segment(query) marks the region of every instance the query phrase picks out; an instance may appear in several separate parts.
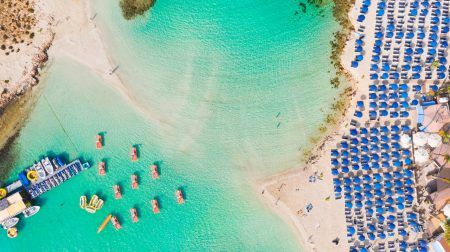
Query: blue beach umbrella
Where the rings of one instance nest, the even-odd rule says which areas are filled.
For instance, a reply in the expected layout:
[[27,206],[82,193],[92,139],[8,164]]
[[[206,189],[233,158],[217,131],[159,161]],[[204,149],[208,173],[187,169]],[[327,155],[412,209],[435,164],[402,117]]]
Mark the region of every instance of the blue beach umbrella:
[[362,242],[363,241],[365,240],[365,236],[361,234],[360,236],[359,234],[358,240]]
[[360,133],[364,135],[368,134],[368,130],[365,128],[361,128],[360,131]]
[[409,194],[413,194],[414,193],[414,189],[412,187],[408,186],[409,187],[405,187],[406,193]]
[[397,203],[402,203],[400,204],[404,203],[405,199],[404,197],[398,197],[397,199]]
[[347,166],[349,164],[349,160],[347,159],[342,159],[342,165]]
[[350,171],[348,167],[346,166],[344,167],[342,167],[341,171],[344,173],[348,173]]
[[332,156],[337,157],[339,154],[338,150],[334,149],[332,151],[331,149],[331,154]]
[[378,214],[383,214],[384,213],[384,209],[382,207],[378,207],[377,206],[376,211]]
[[[371,201],[366,201],[365,204],[367,207],[372,207],[373,206],[373,202]],[[372,209],[372,213],[373,215],[373,211]]]
[[378,237],[383,240],[386,239],[386,234],[384,232],[380,232],[379,234],[378,232]]
[[339,175],[339,173],[338,169],[332,169],[331,172],[332,175],[335,176]]
[[341,156],[346,157],[350,156],[349,155],[349,152],[347,150],[343,150],[341,153]]
[[394,204],[394,199],[392,197],[388,197],[386,200],[386,203],[390,204]]
[[375,231],[376,229],[376,227],[372,224],[368,224],[368,226],[367,226],[370,231]]
[[400,210],[403,210],[404,209],[404,205],[402,204],[397,204],[397,208]]
[[339,163],[337,159],[332,159],[331,162],[332,165],[336,167],[340,164]]
[[359,209],[363,207],[363,205],[361,201],[356,201],[355,203],[355,207]]
[[[360,168],[358,164],[353,164],[352,167],[352,169],[356,171],[360,169],[358,168]],[[355,158],[357,158],[356,156]],[[356,160],[355,162],[357,162]]]
[[376,145],[371,145],[371,151],[378,151],[379,149],[380,148]]
[[340,180],[336,178],[333,179],[333,184],[337,186],[341,185],[342,184]]
[[356,184],[360,184],[361,183],[361,179],[358,177],[354,177],[353,179],[353,183]]
[[382,197],[383,195],[382,191],[378,189],[374,191],[375,195],[378,197]]
[[371,166],[373,169],[379,169],[380,167],[379,163],[377,163],[373,162]]
[[390,181],[386,181],[385,183],[385,187],[388,188],[392,188],[392,183]]
[[407,202],[412,202],[414,199],[415,198],[411,195],[406,195],[406,197],[405,197]]
[[345,149],[348,148],[348,143],[346,142],[341,142],[341,147]]
[[405,164],[406,165],[410,165],[412,162],[413,161],[409,158],[405,158],[405,162],[404,160]]
[[351,63],[351,67],[353,68],[357,68],[359,65],[360,64],[356,61],[352,61]]
[[394,173],[394,177],[398,179],[402,178],[402,175],[399,171],[395,171]]
[[412,180],[408,178],[408,179],[405,180],[405,184],[409,186],[413,185],[414,181],[413,183],[413,180]]
[[383,206],[383,200],[379,199],[378,198],[375,202],[375,204],[378,208],[379,207]]
[[365,20],[365,16],[363,15],[359,15],[357,19],[358,22],[363,22]]
[[345,185],[351,185],[352,184],[352,180],[349,178],[344,178],[344,180],[343,180]]
[[366,163],[362,165],[362,169],[367,171],[368,170],[370,169],[370,166]]
[[376,181],[381,181],[382,179],[381,175],[377,173],[378,174],[374,174],[373,177]]
[[[407,230],[402,229],[400,231],[399,229],[399,234],[404,237],[408,235],[409,234],[405,231]],[[405,242],[403,240],[400,244],[400,246],[402,249],[406,249],[407,246]],[[404,243],[406,246],[403,245],[402,247],[402,243]]]
[[350,208],[350,210],[353,206],[351,202],[346,202],[345,205],[346,208]]
[[387,227],[388,225],[388,229],[392,230],[395,229],[395,225],[392,223],[388,223]]
[[372,216],[374,214],[374,210],[370,208],[366,210],[367,217],[368,216]]
[[404,177],[407,178],[411,178],[413,175],[412,171],[407,169],[405,169],[404,172]]
[[347,226],[347,232],[348,234],[353,235],[355,232],[356,231],[354,227],[353,226],[349,226],[348,228]]
[[345,195],[344,195],[346,200],[351,200],[352,198],[351,194],[349,193],[345,193]]

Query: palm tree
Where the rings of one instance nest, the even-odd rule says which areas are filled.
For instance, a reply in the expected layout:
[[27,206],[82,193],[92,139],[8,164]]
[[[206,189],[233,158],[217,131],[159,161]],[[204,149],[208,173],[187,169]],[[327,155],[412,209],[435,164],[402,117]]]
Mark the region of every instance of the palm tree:
[[442,142],[445,143],[449,143],[450,141],[450,133],[447,132],[443,130],[441,130],[437,133],[442,137]]
[[444,237],[447,243],[450,243],[450,222],[448,219],[444,224],[445,234],[444,232]]

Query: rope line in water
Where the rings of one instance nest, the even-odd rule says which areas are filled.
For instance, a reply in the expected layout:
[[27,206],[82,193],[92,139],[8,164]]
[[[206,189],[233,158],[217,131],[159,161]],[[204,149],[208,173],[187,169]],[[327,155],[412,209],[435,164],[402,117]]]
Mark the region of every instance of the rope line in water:
[[55,117],[64,133],[66,135],[70,142],[74,147],[77,152],[79,152],[76,146],[69,135],[66,130],[62,124],[61,120],[60,120],[55,111],[48,100],[45,94],[43,94],[43,96],[45,100],[51,111]]

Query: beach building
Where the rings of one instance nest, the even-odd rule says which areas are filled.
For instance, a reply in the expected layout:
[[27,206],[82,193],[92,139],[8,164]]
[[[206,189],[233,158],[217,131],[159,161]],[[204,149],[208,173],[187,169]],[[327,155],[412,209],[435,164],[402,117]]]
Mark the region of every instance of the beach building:
[[24,190],[17,192],[12,194],[1,200],[0,201],[0,223],[3,223],[4,221],[17,215],[24,211],[30,204],[28,195],[26,191]]

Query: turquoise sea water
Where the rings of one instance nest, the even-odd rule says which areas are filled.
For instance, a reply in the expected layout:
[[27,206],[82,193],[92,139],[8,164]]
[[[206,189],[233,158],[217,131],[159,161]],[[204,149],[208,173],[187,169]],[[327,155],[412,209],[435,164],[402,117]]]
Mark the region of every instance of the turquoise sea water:
[[[36,216],[19,222],[19,238],[9,239],[0,234],[0,249],[8,251],[25,251],[32,246],[40,251],[150,251],[198,251],[205,250],[234,251],[247,250],[296,251],[300,250],[291,228],[256,198],[256,180],[289,168],[299,163],[300,150],[308,146],[308,137],[315,133],[338,90],[331,89],[329,83],[333,70],[329,63],[329,42],[337,26],[331,16],[330,5],[320,13],[311,6],[303,16],[294,15],[298,7],[297,1],[257,1],[245,0],[234,2],[215,0],[190,2],[159,0],[150,14],[129,22],[123,20],[117,3],[97,0],[93,2],[97,22],[112,58],[119,65],[118,74],[138,102],[131,104],[117,91],[87,69],[68,59],[56,59],[43,83],[43,92],[26,125],[11,148],[16,157],[11,179],[22,169],[44,154],[64,153],[70,160],[79,157],[92,163],[94,167],[42,196],[36,203],[43,207]],[[78,208],[79,195],[95,193],[107,201],[102,210],[93,216]],[[124,228],[118,232],[109,226],[99,236],[94,232],[109,212],[118,214]],[[161,161],[161,179],[156,181],[150,178],[148,167],[154,161]],[[141,158],[136,164],[129,161],[129,151],[132,144],[140,144]],[[105,132],[105,149],[94,150],[95,134]],[[174,192],[179,186],[183,188],[187,201],[185,205],[176,204]],[[97,176],[97,161],[106,159],[108,172],[106,177]],[[160,198],[161,215],[152,215],[149,199]],[[112,193],[112,184],[122,184],[124,199],[114,200]],[[139,173],[141,184],[137,192],[130,189],[131,173]],[[141,217],[138,224],[131,223],[128,209],[136,206]]]

